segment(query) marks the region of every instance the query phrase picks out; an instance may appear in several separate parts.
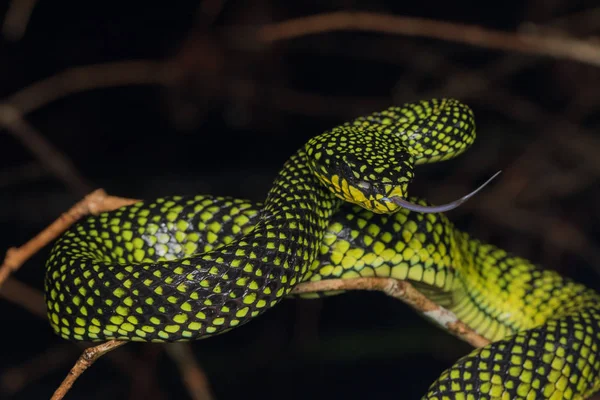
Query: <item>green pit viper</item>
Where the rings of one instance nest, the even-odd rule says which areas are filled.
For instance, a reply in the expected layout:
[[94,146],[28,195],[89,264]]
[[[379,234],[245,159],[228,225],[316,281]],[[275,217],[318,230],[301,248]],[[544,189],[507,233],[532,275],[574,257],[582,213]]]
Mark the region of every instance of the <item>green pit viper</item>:
[[283,300],[299,282],[310,280],[375,276],[409,280],[492,343],[461,358],[432,384],[424,399],[583,399],[600,389],[600,297],[596,292],[486,243],[482,243],[455,229],[443,214],[431,214],[454,207],[465,199],[435,208],[419,200],[405,200],[415,165],[449,159],[465,151],[475,140],[475,126],[471,109],[454,99],[415,102],[362,117],[314,137],[285,163],[263,203],[215,196],[169,197],[135,204],[81,220],[58,239],[48,258],[45,288],[49,320],[54,331],[65,339],[80,341],[104,341],[112,339],[135,341],[189,341],[217,335],[249,321]]

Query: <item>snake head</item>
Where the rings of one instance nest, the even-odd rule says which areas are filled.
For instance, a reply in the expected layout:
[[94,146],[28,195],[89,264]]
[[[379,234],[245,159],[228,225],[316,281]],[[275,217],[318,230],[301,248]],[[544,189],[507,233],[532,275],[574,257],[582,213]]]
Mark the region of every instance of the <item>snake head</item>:
[[339,198],[347,202],[353,203],[378,214],[391,214],[402,208],[421,213],[438,213],[451,210],[461,205],[477,193],[497,176],[500,171],[474,191],[454,201],[439,206],[425,206],[409,202],[406,198],[408,186],[414,176],[413,169],[418,160],[418,154],[406,147],[401,136],[369,127],[356,128],[348,125],[335,128],[310,140],[305,146],[308,164],[314,175]]
[[310,168],[317,178],[338,197],[345,201],[359,205],[366,209],[376,213],[393,213],[403,206],[389,200],[393,198],[404,198],[407,194],[407,187],[414,177],[413,168],[414,163],[413,156],[403,144],[401,138],[393,135],[388,135],[371,128],[358,129],[348,126],[335,128],[310,140],[305,147]]

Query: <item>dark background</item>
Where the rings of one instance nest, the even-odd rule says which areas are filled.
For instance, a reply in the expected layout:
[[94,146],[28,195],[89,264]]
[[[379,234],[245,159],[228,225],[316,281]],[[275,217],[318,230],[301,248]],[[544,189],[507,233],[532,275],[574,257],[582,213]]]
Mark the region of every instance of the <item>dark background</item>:
[[[113,195],[147,199],[164,195],[210,193],[262,200],[282,163],[307,139],[338,123],[392,105],[435,96],[457,97],[475,110],[478,132],[477,143],[458,160],[419,168],[411,193],[438,203],[464,195],[500,168],[505,171],[493,186],[448,216],[463,230],[599,289],[600,171],[600,76],[598,67],[568,60],[478,48],[447,41],[370,33],[342,32],[313,35],[269,45],[253,42],[250,28],[290,18],[340,10],[362,10],[472,24],[505,31],[532,31],[593,41],[600,30],[600,9],[595,1],[540,0],[503,2],[434,1],[418,2],[332,0],[297,2],[276,1],[86,2],[42,2],[36,4],[23,36],[5,34],[0,43],[0,94],[5,102],[26,86],[75,66],[142,59],[168,64],[168,80],[162,84],[128,84],[78,92],[29,111],[24,118],[72,163],[74,173],[57,174],[46,156],[36,156],[17,133],[0,130],[0,251],[27,241],[92,189],[101,187]],[[196,358],[202,366],[216,399],[255,398],[418,398],[443,369],[469,350],[469,346],[430,325],[402,304],[379,293],[356,292],[320,300],[287,300],[254,322],[225,335],[191,344]],[[82,350],[54,336],[46,322],[0,294],[0,399],[49,398]],[[120,356],[99,360],[75,385],[67,399],[188,398],[176,366],[159,345],[131,344],[116,351]],[[15,279],[41,291],[47,247],[13,275]],[[12,3],[1,3],[0,16],[5,16]],[[19,289],[16,296],[30,296]]]

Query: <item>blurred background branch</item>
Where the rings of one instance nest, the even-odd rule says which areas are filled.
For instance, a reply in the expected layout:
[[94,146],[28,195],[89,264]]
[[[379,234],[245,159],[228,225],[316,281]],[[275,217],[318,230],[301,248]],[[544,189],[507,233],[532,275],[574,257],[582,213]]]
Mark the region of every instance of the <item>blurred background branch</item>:
[[510,33],[491,30],[476,26],[418,18],[393,15],[361,12],[339,12],[335,13],[322,14],[271,24],[260,28],[257,35],[259,40],[269,43],[311,35],[340,31],[363,31],[431,38],[453,42],[457,42],[490,49],[536,54],[579,61],[596,66],[600,65],[600,45],[591,41],[583,41],[547,33]]
[[6,12],[2,26],[2,33],[5,39],[11,41],[17,41],[21,39],[25,32],[30,18],[37,1],[38,0],[10,0],[8,9]]

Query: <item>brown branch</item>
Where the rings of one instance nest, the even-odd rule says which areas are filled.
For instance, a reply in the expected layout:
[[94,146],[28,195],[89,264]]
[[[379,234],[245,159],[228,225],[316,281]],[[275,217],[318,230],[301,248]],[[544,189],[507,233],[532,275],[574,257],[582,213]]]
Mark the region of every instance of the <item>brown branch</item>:
[[164,62],[144,60],[142,61],[131,61],[96,64],[67,69],[48,78],[35,83],[23,89],[9,97],[3,102],[17,108],[22,114],[26,114],[43,106],[64,97],[84,91],[101,88],[136,85],[161,84],[167,84],[172,76],[174,70],[168,67]]
[[[9,275],[43,247],[55,239],[77,220],[86,215],[98,213],[111,210],[138,202],[139,200],[108,196],[103,190],[99,189],[87,196],[27,243],[19,248],[8,250],[4,263],[0,267],[0,286],[5,282]],[[55,393],[53,399],[62,399],[78,377],[101,356],[127,342],[111,341],[85,350],[83,354]],[[36,315],[45,317],[46,312],[41,294],[34,289],[24,290],[29,288],[16,280],[11,280],[4,289],[2,295],[26,308]]]
[[8,40],[17,41],[21,39],[25,32],[30,18],[37,1],[38,0],[12,0],[6,13],[2,29],[3,36]]
[[486,346],[490,342],[460,321],[453,313],[430,300],[418,291],[408,282],[391,278],[365,277],[364,278],[324,280],[313,282],[304,282],[295,287],[291,294],[297,294],[327,291],[348,290],[359,290],[380,291],[407,304],[430,320],[460,339],[476,347]]
[[105,354],[127,343],[123,341],[111,340],[111,341],[86,349],[69,372],[67,376],[51,397],[51,400],[58,400],[63,398],[73,385],[74,383],[84,371],[88,368],[99,358]]
[[[24,119],[23,115],[60,98],[81,91],[100,87],[167,82],[168,70],[163,63],[153,62],[133,61],[72,68],[29,86],[13,95],[0,105],[0,126],[6,129],[38,158],[42,164],[76,193],[82,195],[90,190],[90,185],[81,175],[68,158],[57,149],[40,133]],[[57,237],[82,216],[92,212],[95,206],[97,212],[136,202],[127,200],[124,204],[115,198],[107,197],[103,191],[96,191],[75,206],[38,235],[19,248],[8,249],[4,262],[0,267],[0,288],[10,274],[17,269],[34,254]]]
[[[7,252],[4,262],[0,267],[0,288],[10,275],[19,268],[32,256],[45,246],[55,239],[77,220],[88,214],[93,214],[118,208],[125,205],[132,204],[140,200],[135,200],[108,196],[103,190],[99,189],[87,196],[28,242],[19,248],[12,248]],[[19,304],[34,314],[43,317],[47,316],[43,300],[40,293],[17,281],[12,280],[3,290],[2,295],[10,300]],[[82,369],[78,365],[87,354],[96,354],[85,352],[72,371],[80,371],[76,377],[69,375],[63,384],[66,388],[61,397],[65,394],[80,374],[99,357],[111,349],[98,355]]]
[[66,96],[86,90],[127,85],[167,84],[177,71],[165,63],[154,61],[127,61],[71,68],[28,86],[3,101],[0,105],[0,126],[7,130],[27,148],[52,172],[63,181],[79,196],[90,191],[91,186],[77,171],[68,158],[57,149],[41,134],[25,120],[24,115],[43,106]]
[[10,248],[7,252],[4,261],[0,267],[0,288],[9,275],[21,267],[25,262],[42,248],[54,240],[74,223],[82,217],[88,214],[93,214],[118,208],[122,206],[132,204],[138,202],[139,200],[128,199],[109,196],[101,189],[95,191],[76,204],[41,232],[23,245],[17,248]]
[[[192,399],[199,400],[212,400],[213,398],[208,379],[200,366],[193,356],[192,350],[189,343],[173,343],[166,346],[167,353],[174,361],[183,377],[184,382]],[[112,340],[100,345],[86,349],[53,395],[51,400],[58,400],[63,398],[73,385],[76,380],[99,358],[105,354],[127,343],[124,341]]]
[[[207,378],[202,369],[192,355],[192,350],[189,343],[174,343],[168,345],[166,348],[168,354],[173,359],[183,376],[183,380],[192,398],[196,400],[212,400],[213,398]],[[127,343],[126,341],[112,340],[100,345],[86,349],[70,371],[50,400],[58,400],[63,398],[71,388],[76,380],[99,358],[109,352]]]
[[[13,278],[8,278],[0,292],[0,297],[12,302],[23,307],[36,316],[44,319],[48,318],[43,293],[40,291]],[[108,354],[107,357],[118,370],[122,373],[128,375],[134,379],[147,379],[151,373],[148,369],[143,361],[136,361],[134,356],[122,350],[121,352]],[[147,388],[150,391],[156,396],[160,395],[158,386],[153,382],[146,382]],[[87,344],[83,343],[76,343],[76,346],[85,350]]]
[[180,342],[166,345],[166,352],[173,360],[177,366],[182,376],[185,385],[191,398],[195,400],[212,400],[214,397],[210,389],[209,380],[193,355],[192,346],[188,343]]
[[600,66],[600,46],[590,41],[586,41],[570,38],[530,33],[515,33],[490,30],[477,26],[419,18],[364,12],[334,12],[293,19],[281,22],[264,25],[258,29],[257,35],[258,41],[270,43],[314,34],[337,31],[363,31],[431,38],[441,40],[461,43],[484,48],[543,55],[556,58],[569,59],[593,65]]
[[24,308],[32,314],[38,317],[45,319],[47,318],[47,311],[44,299],[44,296],[42,292],[14,278],[8,277],[1,287],[0,296],[1,297]]
[[0,127],[4,128],[18,140],[31,152],[36,156],[41,163],[59,179],[65,183],[69,188],[79,196],[90,191],[91,186],[80,174],[68,158],[50,143],[46,138],[24,119],[18,109],[12,106],[4,104],[0,106]]

